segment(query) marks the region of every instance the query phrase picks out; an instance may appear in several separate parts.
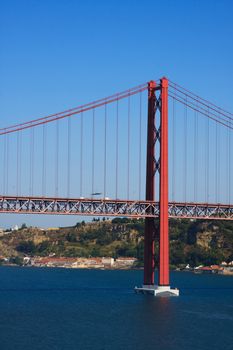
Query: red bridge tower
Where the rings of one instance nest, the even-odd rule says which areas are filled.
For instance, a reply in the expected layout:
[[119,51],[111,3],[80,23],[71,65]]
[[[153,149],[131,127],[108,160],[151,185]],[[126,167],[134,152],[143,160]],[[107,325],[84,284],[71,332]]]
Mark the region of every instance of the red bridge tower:
[[[145,218],[145,225],[144,250],[144,285],[140,288],[136,287],[135,292],[151,293],[155,295],[179,295],[178,289],[171,289],[169,281],[169,247],[168,212],[168,82],[167,78],[162,78],[157,86],[155,81],[148,82],[148,120],[147,143],[146,187],[146,200],[151,201],[155,201],[155,185],[156,175],[159,179],[159,201],[160,205],[159,218],[159,252],[158,287],[154,283],[154,271],[155,267],[154,260],[154,245],[155,235],[158,234],[155,230],[154,218]],[[156,111],[159,111],[159,126],[156,126]],[[155,96],[158,90],[159,96]],[[158,146],[158,152],[156,152]]]

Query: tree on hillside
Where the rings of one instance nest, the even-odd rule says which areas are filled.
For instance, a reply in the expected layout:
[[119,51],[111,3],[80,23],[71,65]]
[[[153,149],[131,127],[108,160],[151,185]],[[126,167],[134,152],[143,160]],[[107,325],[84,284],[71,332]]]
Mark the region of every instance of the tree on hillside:
[[24,241],[20,242],[20,243],[16,248],[17,251],[28,254],[35,254],[36,250],[36,246],[34,242],[30,240],[28,241]]

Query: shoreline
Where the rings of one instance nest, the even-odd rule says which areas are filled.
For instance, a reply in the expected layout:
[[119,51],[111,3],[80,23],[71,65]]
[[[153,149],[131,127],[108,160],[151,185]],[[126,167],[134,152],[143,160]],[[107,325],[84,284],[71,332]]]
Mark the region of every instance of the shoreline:
[[[54,269],[59,269],[80,270],[93,270],[112,271],[121,271],[140,270],[138,271],[145,269],[142,267],[118,267],[114,268],[102,267],[93,267],[95,266],[87,267],[77,267],[57,266],[41,266],[25,265],[7,264],[3,264],[5,265],[0,265],[0,269],[2,267],[10,267],[15,268],[13,267],[26,268],[36,268],[41,269],[39,268]],[[196,272],[193,270],[170,269],[172,270],[169,271],[174,272],[179,272],[192,273],[196,275],[210,275],[229,276],[233,276],[233,272],[218,273],[214,272],[209,273],[201,272]],[[159,269],[155,269],[156,272]]]
[[87,267],[75,267],[57,266],[49,266],[43,265],[45,266],[26,265],[8,264],[3,264],[5,265],[0,265],[0,269],[2,267],[11,267],[30,268],[39,268],[58,269],[59,267],[59,269],[82,270],[107,270],[111,271],[118,270],[143,270],[143,267],[121,267],[123,268],[118,267],[114,268],[102,267],[93,267],[95,266]]

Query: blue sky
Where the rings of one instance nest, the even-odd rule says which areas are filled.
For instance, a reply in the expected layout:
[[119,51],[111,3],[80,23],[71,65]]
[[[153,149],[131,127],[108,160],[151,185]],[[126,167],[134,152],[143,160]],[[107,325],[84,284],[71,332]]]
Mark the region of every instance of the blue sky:
[[[172,80],[227,109],[233,111],[232,91],[233,71],[233,24],[232,20],[233,4],[231,0],[213,1],[190,0],[164,1],[138,1],[120,0],[116,1],[32,0],[25,1],[1,0],[0,8],[0,127],[41,116],[103,97],[137,84],[166,75]],[[78,218],[61,218],[53,217],[45,218],[29,216],[25,217],[9,215],[3,216],[0,225],[5,226],[26,221],[29,224],[40,224],[53,226],[76,222]]]

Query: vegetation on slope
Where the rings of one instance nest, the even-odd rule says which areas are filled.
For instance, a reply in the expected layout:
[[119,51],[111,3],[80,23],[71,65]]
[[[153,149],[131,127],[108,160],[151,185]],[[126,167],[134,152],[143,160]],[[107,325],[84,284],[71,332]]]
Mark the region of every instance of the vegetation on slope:
[[[11,257],[11,261],[19,261],[19,258],[25,256],[47,256],[54,253],[56,256],[77,257],[84,257],[111,256],[115,258],[119,256],[132,256],[138,258],[140,265],[143,261],[144,229],[144,220],[132,220],[125,218],[116,218],[111,221],[95,219],[90,223],[81,222],[72,227],[61,228],[53,230],[42,230],[38,228],[26,228],[24,225],[19,231],[12,231],[0,238],[0,255],[3,257]],[[178,266],[188,264],[195,266],[202,264],[206,265],[219,263],[224,260],[229,261],[233,260],[233,223],[224,221],[210,221],[170,220],[169,224],[170,240],[170,259],[171,265]],[[156,264],[158,253],[158,235],[155,239]],[[155,221],[156,232],[158,232],[158,222]]]

